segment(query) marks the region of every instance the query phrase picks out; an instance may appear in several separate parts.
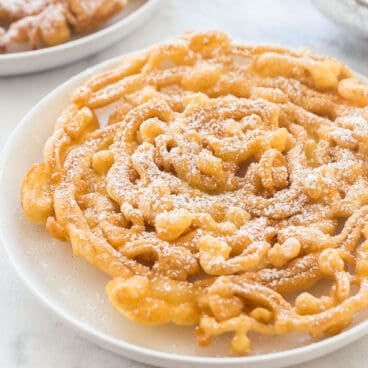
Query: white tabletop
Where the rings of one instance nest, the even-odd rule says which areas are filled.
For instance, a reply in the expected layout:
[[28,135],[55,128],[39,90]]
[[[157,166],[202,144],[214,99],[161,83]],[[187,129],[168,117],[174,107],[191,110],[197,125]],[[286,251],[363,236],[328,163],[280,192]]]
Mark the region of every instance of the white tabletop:
[[[113,47],[87,59],[58,69],[31,75],[0,79],[0,152],[10,134],[20,120],[35,103],[61,83],[89,66],[131,50],[143,48],[157,42],[190,30],[222,29],[228,32],[234,39],[264,43],[275,43],[295,47],[308,46],[318,52],[338,57],[359,72],[368,75],[368,41],[359,39],[336,26],[319,14],[308,0],[163,0],[161,7],[144,26]],[[8,368],[21,367],[44,368],[89,367],[119,368],[123,367],[140,368],[144,366],[103,350],[80,337],[61,321],[39,304],[21,282],[7,262],[0,246],[0,367]],[[338,352],[315,361],[299,365],[293,368],[361,368],[367,366],[368,356],[368,336],[343,349]]]

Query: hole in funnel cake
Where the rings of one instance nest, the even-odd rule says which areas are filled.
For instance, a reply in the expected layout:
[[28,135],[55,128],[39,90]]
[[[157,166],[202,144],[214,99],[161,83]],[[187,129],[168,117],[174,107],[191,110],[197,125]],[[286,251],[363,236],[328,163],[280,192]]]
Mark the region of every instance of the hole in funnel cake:
[[[348,326],[355,314],[368,306],[368,182],[366,162],[368,153],[367,86],[354,79],[348,68],[334,59],[316,55],[309,51],[296,51],[274,47],[238,45],[221,32],[188,33],[133,56],[125,56],[118,66],[92,78],[75,91],[70,106],[65,109],[44,149],[44,162],[34,165],[25,176],[22,191],[22,205],[26,217],[37,223],[45,223],[51,234],[69,239],[76,255],[83,257],[110,277],[107,292],[113,305],[128,318],[138,323],[156,325],[168,323],[193,326],[200,346],[205,346],[220,335],[231,334],[231,351],[235,354],[248,354],[252,349],[252,337],[256,334],[275,336],[291,333],[307,334],[319,338],[338,333]],[[96,110],[112,108],[106,124],[96,124]],[[323,293],[316,293],[319,283],[327,285]]]
[[251,164],[255,162],[254,158],[252,157],[249,158],[243,162],[239,164],[237,170],[235,171],[235,175],[240,178],[244,178],[246,175],[248,168]]

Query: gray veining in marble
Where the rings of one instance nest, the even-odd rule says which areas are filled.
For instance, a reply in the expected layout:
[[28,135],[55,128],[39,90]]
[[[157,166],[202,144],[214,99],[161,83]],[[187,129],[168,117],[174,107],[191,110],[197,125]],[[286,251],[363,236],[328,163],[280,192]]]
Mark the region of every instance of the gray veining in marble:
[[[0,79],[0,152],[9,135],[21,118],[41,98],[62,82],[89,66],[131,50],[143,48],[153,43],[190,30],[223,29],[236,39],[257,42],[282,44],[293,47],[309,46],[318,52],[338,57],[360,72],[368,75],[368,40],[360,39],[337,27],[318,13],[308,0],[163,0],[161,7],[143,27],[109,49],[84,60],[55,70],[24,76]],[[0,246],[0,367],[9,368],[66,368],[101,368],[140,368],[144,365],[130,361],[103,350],[81,338],[62,322],[37,302],[17,277],[5,258],[2,248]],[[364,368],[368,359],[368,336],[343,349],[338,352],[309,363],[299,365],[293,368]]]

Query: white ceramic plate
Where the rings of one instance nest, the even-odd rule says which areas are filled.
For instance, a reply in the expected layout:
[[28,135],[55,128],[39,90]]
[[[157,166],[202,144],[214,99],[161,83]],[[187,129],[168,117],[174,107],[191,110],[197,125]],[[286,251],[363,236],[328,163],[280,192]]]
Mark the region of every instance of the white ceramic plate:
[[81,259],[74,257],[69,244],[56,241],[48,235],[43,226],[37,226],[26,221],[22,214],[19,201],[19,195],[22,178],[29,167],[42,159],[42,149],[45,141],[52,132],[55,120],[69,101],[71,91],[90,76],[116,64],[119,57],[85,71],[62,85],[42,100],[20,123],[11,137],[3,153],[3,163],[0,170],[0,228],[2,232],[2,241],[9,259],[22,279],[40,300],[79,333],[100,346],[132,359],[163,367],[233,367],[274,368],[283,367],[312,359],[335,350],[368,333],[368,311],[358,316],[353,327],[341,334],[312,344],[304,335],[295,333],[279,337],[255,337],[253,355],[235,358],[227,356],[229,344],[224,338],[216,339],[210,348],[198,348],[191,328],[185,328],[173,326],[153,327],[139,326],[128,321],[110,305],[104,289],[107,277]]
[[127,6],[123,11],[103,25],[99,30],[88,35],[79,37],[60,45],[33,51],[29,51],[5,54],[0,56],[0,76],[8,76],[33,72],[49,69],[69,63],[88,56],[97,52],[111,45],[141,25],[152,13],[158,4],[160,0],[129,0]]

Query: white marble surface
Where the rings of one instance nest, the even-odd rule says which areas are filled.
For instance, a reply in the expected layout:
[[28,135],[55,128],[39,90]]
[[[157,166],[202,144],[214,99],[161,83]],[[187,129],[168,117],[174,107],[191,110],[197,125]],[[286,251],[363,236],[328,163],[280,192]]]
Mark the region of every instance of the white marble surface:
[[[315,10],[308,0],[163,0],[161,7],[143,27],[113,47],[85,60],[51,71],[25,76],[0,79],[0,153],[8,136],[28,110],[34,106],[37,101],[61,83],[77,73],[94,64],[125,52],[145,47],[153,43],[179,34],[183,31],[205,29],[223,29],[236,39],[249,40],[266,43],[276,43],[294,47],[309,46],[318,52],[335,56],[346,62],[361,73],[368,75],[368,40],[358,39],[328,21]],[[82,339],[36,301],[30,293],[18,279],[6,260],[2,248],[0,248],[0,367],[13,368],[18,367],[31,368],[62,367],[95,368],[99,367],[110,368],[125,367],[140,368],[144,365],[124,359],[105,351]],[[314,367],[329,368],[362,368],[367,366],[368,356],[368,336],[332,355],[293,368],[310,368]]]

